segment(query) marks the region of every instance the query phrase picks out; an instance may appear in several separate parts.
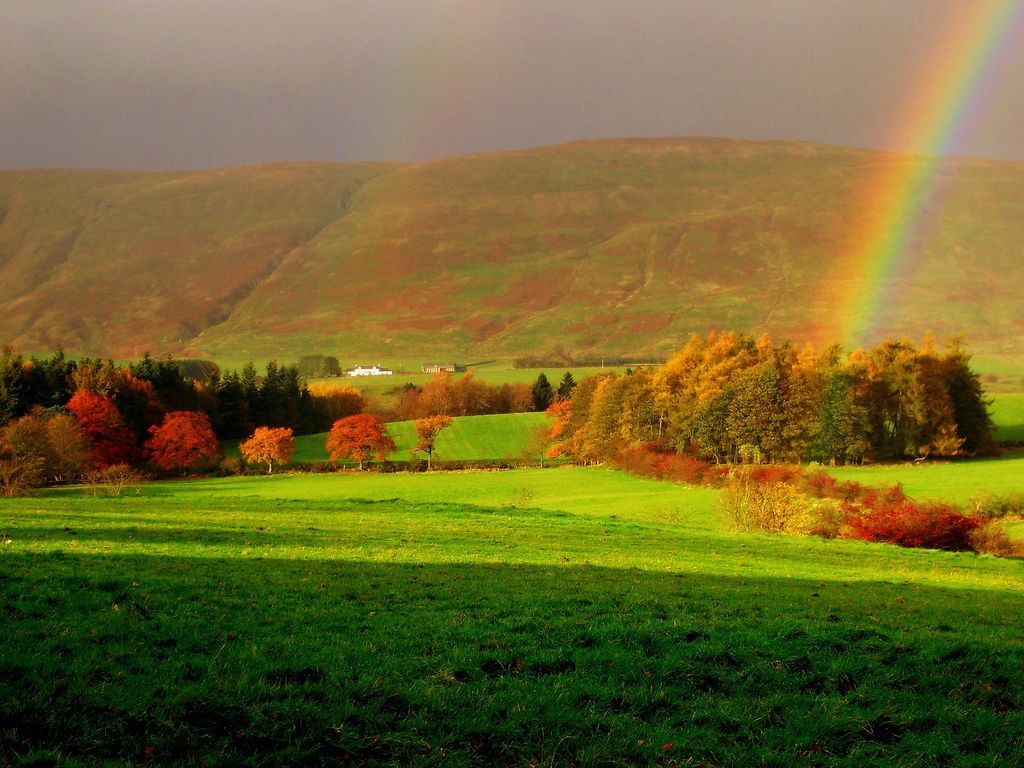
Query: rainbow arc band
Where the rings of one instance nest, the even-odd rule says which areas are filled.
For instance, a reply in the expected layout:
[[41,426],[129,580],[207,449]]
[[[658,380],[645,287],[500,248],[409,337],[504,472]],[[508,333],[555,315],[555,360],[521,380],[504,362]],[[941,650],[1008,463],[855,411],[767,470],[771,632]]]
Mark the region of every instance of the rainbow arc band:
[[849,287],[847,297],[839,299],[837,316],[842,323],[836,336],[849,346],[863,346],[874,342],[873,335],[884,323],[891,306],[914,275],[915,263],[940,217],[944,187],[950,176],[944,171],[984,115],[1006,67],[1006,57],[1015,53],[1014,38],[1024,39],[1024,0],[979,0],[963,12],[950,16],[950,23],[937,40],[932,57],[925,63],[915,89],[891,132],[894,146],[907,147],[920,156],[883,162],[857,195],[864,218],[858,223],[858,245],[839,284]]

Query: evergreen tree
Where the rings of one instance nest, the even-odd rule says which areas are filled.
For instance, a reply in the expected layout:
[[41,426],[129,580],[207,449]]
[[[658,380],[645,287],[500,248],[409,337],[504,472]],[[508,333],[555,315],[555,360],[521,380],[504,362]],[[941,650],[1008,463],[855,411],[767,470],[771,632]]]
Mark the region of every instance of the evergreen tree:
[[566,371],[563,376],[557,388],[557,398],[560,400],[567,400],[572,398],[572,395],[576,385],[575,379],[570,371]]
[[221,437],[241,438],[251,434],[254,426],[250,413],[249,402],[241,378],[237,372],[231,370],[219,382],[215,390],[217,402],[217,432]]
[[536,411],[545,411],[551,405],[554,395],[553,389],[545,374],[541,371],[532,387],[532,393],[534,405]]
[[28,404],[22,357],[14,352],[10,347],[4,347],[0,352],[0,426],[25,412]]

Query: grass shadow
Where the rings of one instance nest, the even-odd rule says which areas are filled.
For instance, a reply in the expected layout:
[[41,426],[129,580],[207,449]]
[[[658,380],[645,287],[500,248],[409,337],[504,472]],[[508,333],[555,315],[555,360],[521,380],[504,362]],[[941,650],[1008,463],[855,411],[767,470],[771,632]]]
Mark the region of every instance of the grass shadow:
[[0,597],[6,630],[0,638],[0,754],[56,756],[67,762],[240,763],[406,765],[628,765],[683,764],[850,765],[983,763],[1020,764],[1024,642],[1017,595],[990,589],[965,598],[961,591],[903,583],[753,577],[573,566],[395,563],[356,561],[198,558],[140,555],[105,557],[66,551],[0,555]]

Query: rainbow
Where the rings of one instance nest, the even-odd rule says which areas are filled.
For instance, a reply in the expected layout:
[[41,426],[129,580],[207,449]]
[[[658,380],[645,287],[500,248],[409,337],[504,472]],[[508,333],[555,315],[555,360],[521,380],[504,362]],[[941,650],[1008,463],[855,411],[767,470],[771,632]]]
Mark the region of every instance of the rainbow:
[[843,278],[846,295],[837,302],[836,316],[841,324],[837,337],[856,347],[870,343],[887,315],[887,309],[902,283],[913,273],[913,261],[926,240],[928,226],[938,215],[948,158],[962,150],[977,119],[986,112],[986,101],[994,91],[1014,27],[1024,19],[1024,0],[981,0],[962,13],[953,15],[934,49],[934,59],[926,62],[910,100],[891,132],[891,145],[911,150],[913,157],[893,157],[883,161],[860,192],[858,205],[865,215],[858,225],[857,247],[851,261],[853,273]]

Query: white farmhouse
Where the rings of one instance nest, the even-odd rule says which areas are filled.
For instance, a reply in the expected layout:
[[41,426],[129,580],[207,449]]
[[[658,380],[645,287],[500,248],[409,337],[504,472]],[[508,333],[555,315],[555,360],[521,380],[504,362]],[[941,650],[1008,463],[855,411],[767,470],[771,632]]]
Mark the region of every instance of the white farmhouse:
[[349,376],[389,376],[395,374],[392,369],[376,365],[368,367],[358,365],[347,372]]

